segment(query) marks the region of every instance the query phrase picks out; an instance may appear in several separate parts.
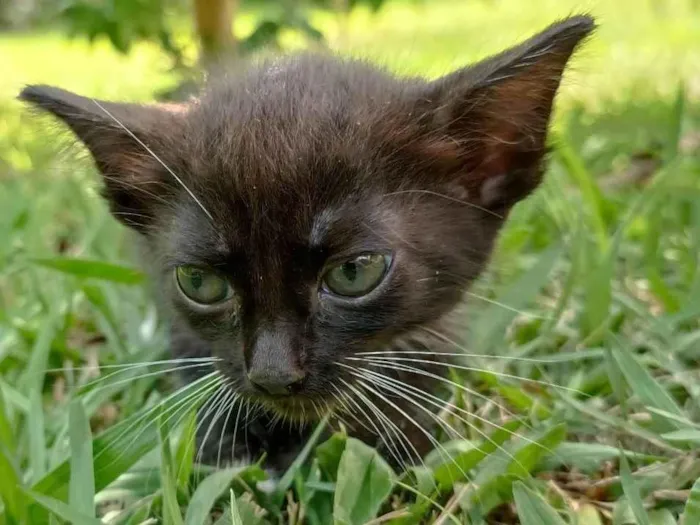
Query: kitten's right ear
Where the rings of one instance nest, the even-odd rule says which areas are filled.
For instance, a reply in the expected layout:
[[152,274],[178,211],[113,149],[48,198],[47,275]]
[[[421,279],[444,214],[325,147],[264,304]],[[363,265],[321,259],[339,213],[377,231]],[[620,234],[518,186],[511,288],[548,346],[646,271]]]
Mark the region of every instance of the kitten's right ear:
[[51,86],[34,85],[25,87],[20,94],[19,99],[55,116],[66,124],[89,150],[105,181],[105,196],[110,203],[111,210],[117,219],[136,230],[142,231],[147,228],[153,218],[153,209],[169,190],[171,180],[163,176],[163,167],[148,149],[160,157],[173,148],[173,137],[181,120],[181,112],[156,106],[107,102],[85,97]]
[[434,81],[422,93],[421,106],[436,135],[436,151],[445,152],[458,167],[452,180],[464,193],[470,201],[503,215],[517,202],[534,190],[541,181],[546,150],[546,141],[554,100],[567,64],[574,52],[595,28],[595,21],[589,16],[576,16],[554,24],[511,49]]

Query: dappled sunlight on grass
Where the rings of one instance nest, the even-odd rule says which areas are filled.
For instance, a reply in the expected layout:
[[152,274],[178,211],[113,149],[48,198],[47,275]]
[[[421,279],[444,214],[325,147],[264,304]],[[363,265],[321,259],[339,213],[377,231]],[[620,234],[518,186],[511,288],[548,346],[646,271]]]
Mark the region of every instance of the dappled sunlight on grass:
[[[100,180],[81,148],[47,138],[46,127],[55,123],[28,113],[14,98],[24,83],[49,83],[95,97],[147,101],[176,81],[167,57],[151,44],[137,44],[129,55],[119,55],[101,40],[92,46],[54,33],[0,34],[0,438],[0,470],[11,457],[0,483],[0,498],[23,486],[66,501],[70,480],[66,460],[73,445],[87,455],[78,482],[94,468],[99,502],[132,505],[138,519],[161,518],[195,501],[218,502],[217,516],[232,513],[227,491],[231,478],[245,525],[273,523],[271,516],[305,515],[309,524],[325,525],[333,507],[365,519],[378,513],[404,516],[393,524],[449,523],[446,508],[470,523],[485,523],[482,511],[499,523],[515,523],[515,508],[540,524],[558,523],[554,507],[567,523],[586,523],[584,516],[618,516],[646,511],[630,494],[640,493],[654,523],[675,523],[688,500],[700,502],[700,483],[688,490],[700,475],[697,448],[700,444],[700,70],[700,10],[692,0],[532,0],[426,0],[422,2],[392,1],[376,16],[359,9],[344,24],[326,14],[315,14],[336,51],[377,61],[398,72],[433,77],[500,50],[565,15],[586,10],[598,16],[601,28],[577,59],[561,90],[547,181],[533,197],[514,210],[489,271],[476,286],[465,318],[470,334],[470,369],[454,371],[452,404],[460,409],[442,414],[469,442],[439,432],[440,442],[460,460],[455,467],[438,447],[426,459],[426,465],[396,482],[388,466],[360,443],[339,436],[311,450],[268,495],[255,486],[265,475],[257,465],[229,471],[199,483],[211,471],[194,466],[186,446],[193,429],[185,424],[170,446],[156,447],[159,437],[154,414],[145,411],[167,397],[172,384],[128,365],[162,358],[167,341],[150,292],[131,269],[136,265],[133,239],[111,218],[99,194]],[[35,501],[17,495],[15,507],[45,517]],[[372,478],[380,487],[372,497],[363,497],[357,480]],[[106,455],[91,459],[82,444],[107,429],[92,445]],[[255,17],[249,12],[236,21],[241,34],[251,30]],[[99,387],[91,383],[99,364],[125,368],[103,369]],[[72,399],[84,401],[70,410],[77,427],[69,425],[68,408]],[[182,392],[167,399],[165,412],[172,411]],[[182,467],[187,473],[173,482],[172,470]],[[284,42],[295,48],[301,43],[292,36]],[[620,446],[631,464],[620,462]],[[181,39],[190,39],[183,21]]]

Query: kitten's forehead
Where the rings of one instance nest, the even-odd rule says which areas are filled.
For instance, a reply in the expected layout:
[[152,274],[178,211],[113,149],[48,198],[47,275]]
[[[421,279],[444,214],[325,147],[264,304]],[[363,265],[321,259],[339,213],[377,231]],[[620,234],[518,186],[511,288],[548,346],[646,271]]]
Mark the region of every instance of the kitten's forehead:
[[232,78],[227,76],[212,79],[188,118],[189,127],[187,134],[194,159],[230,163],[232,155],[241,164],[248,163],[246,178],[255,178],[255,171],[280,170],[284,165],[305,161],[314,156],[342,155],[367,139],[369,129],[384,116],[388,104],[401,105],[403,84],[384,72],[360,62],[346,62],[324,57],[303,55],[275,61]]

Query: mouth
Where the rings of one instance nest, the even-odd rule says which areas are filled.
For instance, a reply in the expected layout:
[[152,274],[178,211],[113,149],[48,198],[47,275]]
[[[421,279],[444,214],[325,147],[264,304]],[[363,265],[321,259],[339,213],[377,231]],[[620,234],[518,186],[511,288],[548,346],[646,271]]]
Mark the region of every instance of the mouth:
[[334,404],[330,403],[326,400],[314,399],[309,397],[295,396],[278,397],[268,396],[259,396],[255,399],[262,404],[265,408],[277,415],[283,419],[301,423],[316,421],[321,419],[334,410]]

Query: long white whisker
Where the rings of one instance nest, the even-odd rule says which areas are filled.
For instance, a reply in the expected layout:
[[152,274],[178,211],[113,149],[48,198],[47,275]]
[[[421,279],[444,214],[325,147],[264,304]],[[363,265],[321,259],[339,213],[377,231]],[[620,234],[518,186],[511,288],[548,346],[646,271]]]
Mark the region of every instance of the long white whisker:
[[390,350],[362,352],[357,352],[353,355],[360,356],[367,356],[402,355],[433,355],[447,357],[481,358],[490,359],[499,359],[509,361],[524,362],[538,364],[553,364],[562,362],[554,358],[550,359],[544,358],[531,358],[511,356],[488,355],[482,354],[454,353],[450,353],[435,351],[411,350],[402,350],[392,349]]
[[[114,369],[118,368],[122,369],[126,369],[165,364],[196,363],[213,363],[221,360],[220,358],[210,357],[205,358],[192,358],[172,359],[152,361],[131,363],[103,365],[99,365],[95,368],[104,369]],[[72,367],[55,368],[47,369],[46,373],[72,371],[78,370],[83,367],[70,366]]]
[[[222,399],[229,395],[231,391],[227,389],[225,383],[222,382],[218,390],[207,402],[208,407],[201,417],[201,418],[196,427],[194,435],[197,436],[200,430],[210,417],[214,411],[220,410],[220,403]],[[212,426],[215,422],[215,417],[211,417],[207,431],[204,437],[200,442],[199,448],[197,453],[195,456],[195,462],[199,463],[207,439]],[[204,412],[204,405],[202,408]]]
[[[406,446],[407,443],[420,462],[422,458],[411,442],[402,430],[392,421],[366,396],[356,387],[341,377],[340,380],[348,389],[354,393],[356,397],[362,401],[376,417],[378,422],[382,422],[387,434],[381,432],[375,427],[378,437],[389,447],[388,449],[392,456],[403,469],[407,470],[406,465],[401,456],[401,454],[391,434],[393,433],[402,449],[408,458],[412,457]],[[349,400],[353,401],[358,408],[369,422],[374,426],[374,420],[368,416],[358,403],[353,400],[351,396],[347,396]],[[384,440],[385,436],[391,442],[391,446]]]
[[[411,385],[402,382],[385,375],[362,368],[358,369],[372,375],[368,379],[374,377],[376,381],[394,384],[398,390],[404,392],[406,398],[410,400],[408,394],[412,394],[440,409],[444,406],[448,406],[468,415],[473,416],[480,420],[484,419],[449,402],[445,402],[438,397],[423,391]],[[526,470],[518,460],[503,447],[494,441],[491,437],[465,418],[457,414],[452,414],[475,431],[485,440],[498,449],[502,450],[508,457],[522,468]],[[499,425],[494,423],[489,423],[499,429],[503,429],[512,435],[532,443],[536,442],[528,439],[515,432],[510,431]],[[417,406],[428,413],[434,416],[435,421],[439,421],[438,417],[424,407],[419,402],[411,401]],[[449,428],[458,435],[460,434],[448,424]],[[549,452],[553,451],[545,448]]]
[[428,190],[418,189],[408,189],[406,190],[402,190],[386,193],[382,196],[388,196],[413,193],[430,195],[438,197],[464,205],[470,207],[477,209],[501,219],[504,217],[488,209],[467,201],[461,200],[451,196]]
[[431,378],[444,383],[475,397],[491,403],[506,414],[520,422],[525,428],[531,428],[526,420],[510,410],[505,406],[497,402],[490,397],[470,388],[444,377],[413,366],[401,363],[381,363],[367,360],[366,363],[371,365],[394,370],[407,372]]
[[[348,413],[365,428],[372,434],[376,435],[387,448],[387,450],[398,465],[402,465],[401,456],[392,438],[390,430],[398,437],[395,430],[388,428],[384,420],[379,417],[376,418],[383,424],[386,434],[380,431],[374,421],[352,397],[349,393],[342,392],[337,386],[335,386],[340,398],[347,397],[347,401],[353,404],[362,415],[367,422],[372,426],[372,429],[368,428],[366,424],[355,414],[351,407],[349,407]],[[346,384],[347,389],[353,388],[341,378],[340,380]],[[377,407],[370,407],[370,410],[374,410]],[[365,401],[366,405],[369,402]]]
[[428,360],[410,358],[406,358],[395,356],[387,356],[383,357],[369,358],[364,359],[349,357],[346,359],[355,360],[363,360],[367,361],[371,360],[378,363],[385,363],[389,364],[393,361],[412,362],[412,363],[427,364],[433,366],[440,366],[467,371],[480,372],[491,374],[495,376],[529,382],[562,390],[586,397],[591,397],[586,393],[576,389],[540,380],[525,378],[516,375],[474,367]]
[[361,374],[354,373],[358,378],[358,382],[367,390],[371,392],[400,413],[408,421],[421,431],[435,447],[440,449],[449,458],[451,458],[454,463],[467,480],[471,478],[467,475],[461,468],[447,451],[442,444],[438,441],[413,418],[397,405],[375,389],[371,387],[363,380]]
[[[212,417],[208,428],[200,444],[199,450],[196,456],[196,462],[199,462],[199,458],[201,458],[204,452],[204,448],[211,432],[214,428],[219,420],[222,414],[226,412],[230,403],[232,405],[237,397],[237,394],[228,388],[223,389],[227,393],[218,400],[218,408]],[[220,452],[220,447],[221,443],[219,443],[218,451]],[[217,462],[218,460],[218,452],[217,454]]]
[[[391,383],[397,384],[400,387],[404,386],[402,382],[381,374],[364,369],[358,369],[358,373],[353,375],[375,382],[377,386],[406,400],[417,407],[424,412],[442,428],[449,435],[453,435],[459,438],[465,438],[454,427],[434,413],[423,406],[410,396],[410,392],[403,388],[399,389],[393,387]],[[464,476],[468,480],[472,480],[469,476],[443,446],[435,449],[441,454],[442,459],[452,462]],[[488,440],[497,448],[501,448],[498,444],[494,442],[485,434],[480,432],[483,437]],[[479,432],[473,425],[459,416],[455,416],[459,419]],[[440,404],[434,402],[430,403],[439,408],[443,408]],[[431,440],[434,444],[439,442],[436,440]]]
[[243,406],[244,402],[240,402],[235,421],[233,435],[232,434],[231,457],[235,459],[235,447],[238,427]]
[[343,413],[346,413],[352,417],[356,421],[366,430],[371,433],[374,432],[379,436],[378,430],[375,426],[372,430],[366,423],[359,418],[348,404],[344,398],[345,394],[336,384],[331,385],[335,388],[336,392],[331,392],[331,394],[336,401],[342,409]]
[[134,140],[140,145],[157,161],[165,168],[168,172],[182,187],[198,205],[212,222],[214,219],[210,212],[206,209],[202,203],[180,178],[175,174],[173,170],[166,165],[149,147],[130,130],[117,118],[95,99],[91,99],[95,105],[99,108],[119,126]]
[[224,436],[226,429],[227,429],[230,418],[239,396],[236,394],[231,401],[226,417],[224,421],[220,435],[216,466],[218,470],[220,468],[222,452],[222,448]]
[[465,293],[470,296],[490,304],[497,306],[514,313],[520,314],[529,318],[534,319],[539,319],[548,321],[554,319],[550,316],[545,316],[530,312],[529,311],[521,310],[500,302],[467,290]]
[[[196,388],[193,392],[188,393],[184,398],[174,403],[168,410],[174,412],[168,419],[172,418],[180,409],[183,404],[189,403],[192,399],[201,397],[217,387],[217,383],[221,381],[217,372],[213,372],[189,384],[187,388],[192,388],[199,383],[205,383]],[[146,419],[157,411],[166,403],[176,398],[181,392],[174,392],[146,411],[141,415],[117,436],[110,441],[110,443],[117,443],[125,434],[129,433],[132,429],[140,424]],[[148,421],[144,427],[130,440],[134,443],[140,436],[153,421]],[[110,448],[106,446],[102,451],[98,452],[95,456],[95,460]],[[114,459],[110,465],[119,459],[124,452],[123,452]],[[206,382],[211,380],[211,384]]]
[[[485,424],[495,428],[503,430],[512,436],[523,440],[531,444],[541,446],[540,444],[516,432],[510,430],[481,416],[476,413],[467,411],[449,402],[444,401],[437,397],[421,390],[411,385],[398,381],[406,387],[419,392],[424,396],[429,396],[454,409],[470,416]],[[462,385],[422,370],[406,365],[398,365],[402,367],[394,370],[418,373],[439,379],[455,387],[473,393]],[[460,416],[454,415],[461,419],[472,428],[487,439],[490,439],[470,422],[464,421]],[[524,420],[511,412],[509,413],[512,417],[529,429],[530,427]],[[546,451],[556,456],[556,452],[546,447],[541,447]],[[394,381],[396,380],[385,375],[374,372],[374,373]],[[372,371],[362,368],[360,369],[372,373]],[[483,395],[484,399],[489,398]],[[390,369],[394,367],[386,366]]]
[[157,376],[176,371],[184,370],[203,367],[209,365],[209,363],[200,363],[196,364],[188,365],[146,373],[113,382],[108,383],[97,388],[90,388],[90,386],[103,382],[114,376],[134,369],[121,370],[114,372],[90,382],[80,387],[80,390],[88,390],[85,395],[93,393],[99,392],[106,388],[118,386],[125,383],[130,383],[145,378]]

